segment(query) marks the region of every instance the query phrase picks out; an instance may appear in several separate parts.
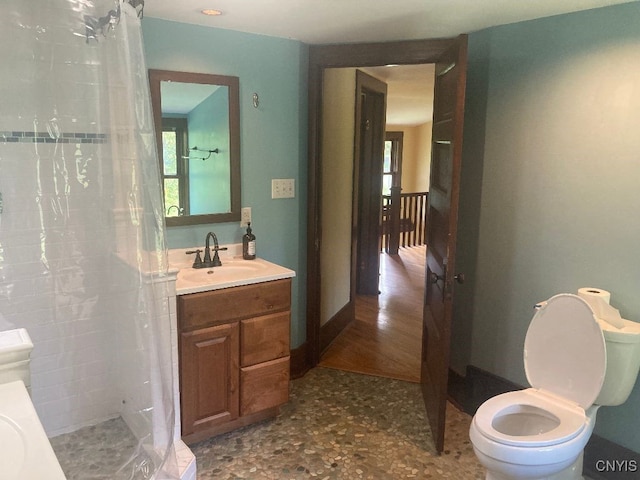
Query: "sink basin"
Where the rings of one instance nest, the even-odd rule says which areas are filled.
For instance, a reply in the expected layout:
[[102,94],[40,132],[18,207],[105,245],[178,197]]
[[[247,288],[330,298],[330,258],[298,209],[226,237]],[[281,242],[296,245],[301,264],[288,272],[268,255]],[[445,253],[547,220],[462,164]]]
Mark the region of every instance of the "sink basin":
[[213,282],[222,281],[231,277],[255,274],[266,268],[265,264],[257,263],[253,263],[249,261],[224,263],[222,266],[216,267],[197,269],[192,268],[179,270],[178,279],[191,284],[199,284],[204,282],[208,283]]
[[190,268],[183,268],[179,270],[176,285],[176,291],[178,295],[193,293],[217,289],[250,284],[295,276],[295,272],[285,268],[261,259],[249,260],[222,258],[222,266],[198,269]]

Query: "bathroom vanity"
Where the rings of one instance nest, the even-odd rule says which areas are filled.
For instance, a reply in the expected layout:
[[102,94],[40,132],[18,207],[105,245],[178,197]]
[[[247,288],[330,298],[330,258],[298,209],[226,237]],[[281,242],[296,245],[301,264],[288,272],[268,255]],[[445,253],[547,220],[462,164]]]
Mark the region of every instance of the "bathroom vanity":
[[289,389],[289,351],[291,304],[291,278],[296,274],[292,271],[261,259],[249,261],[229,257],[223,260],[223,266],[210,269],[183,268],[179,271],[176,285],[177,305],[181,430],[183,441],[191,443],[277,415],[280,406],[288,401]]

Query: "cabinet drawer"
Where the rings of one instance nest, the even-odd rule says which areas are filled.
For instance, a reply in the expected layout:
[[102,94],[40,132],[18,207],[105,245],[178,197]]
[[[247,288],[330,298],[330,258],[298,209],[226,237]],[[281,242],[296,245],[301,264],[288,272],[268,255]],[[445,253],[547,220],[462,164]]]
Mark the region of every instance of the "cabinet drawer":
[[241,322],[241,366],[244,367],[283,357],[289,355],[289,345],[290,311],[243,320]]
[[278,406],[287,402],[289,395],[289,356],[241,369],[240,409],[241,415],[248,415],[269,408]]
[[291,279],[280,280],[186,295],[177,296],[178,307],[179,329],[185,331],[209,325],[218,324],[290,309],[291,299]]

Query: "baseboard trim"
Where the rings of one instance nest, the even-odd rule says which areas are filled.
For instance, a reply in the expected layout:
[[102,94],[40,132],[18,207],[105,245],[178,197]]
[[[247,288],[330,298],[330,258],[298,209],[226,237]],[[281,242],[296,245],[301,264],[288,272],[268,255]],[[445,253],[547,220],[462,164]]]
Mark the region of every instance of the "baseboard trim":
[[[640,454],[595,434],[593,434],[585,448],[583,468],[585,476],[592,480],[634,480],[640,478]],[[526,388],[480,368],[470,365],[466,368],[466,378],[450,370],[450,375],[455,375],[449,385],[449,397],[456,395],[455,390],[452,385],[463,379],[465,385],[463,398],[458,394],[453,403],[463,406],[463,410],[470,415],[474,415],[480,405],[493,396],[510,391]]]
[[310,370],[311,366],[308,356],[308,343],[304,342],[302,345],[290,351],[290,378],[293,379],[301,378]]
[[327,322],[320,327],[320,353],[321,355],[344,329],[350,323],[355,319],[355,302],[351,300]]

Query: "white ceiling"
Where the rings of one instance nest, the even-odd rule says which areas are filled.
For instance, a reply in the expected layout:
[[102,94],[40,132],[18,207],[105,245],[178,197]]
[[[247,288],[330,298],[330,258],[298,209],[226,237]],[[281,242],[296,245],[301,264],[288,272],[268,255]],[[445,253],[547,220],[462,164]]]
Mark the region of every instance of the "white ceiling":
[[[577,11],[630,2],[630,0],[147,0],[144,12],[145,16],[180,22],[298,40],[310,44],[372,42],[452,37],[494,26]],[[418,125],[431,119],[432,111],[433,69],[428,66],[403,66],[399,67],[380,67],[365,69],[388,84],[387,124]],[[211,18],[200,13],[205,8],[221,10],[222,15]]]
[[[365,42],[450,37],[483,29],[488,27],[616,4],[629,3],[630,0],[147,0],[144,11],[146,16],[194,24],[293,39],[312,44]],[[218,9],[223,12],[219,17],[209,17],[201,14],[201,9]]]

